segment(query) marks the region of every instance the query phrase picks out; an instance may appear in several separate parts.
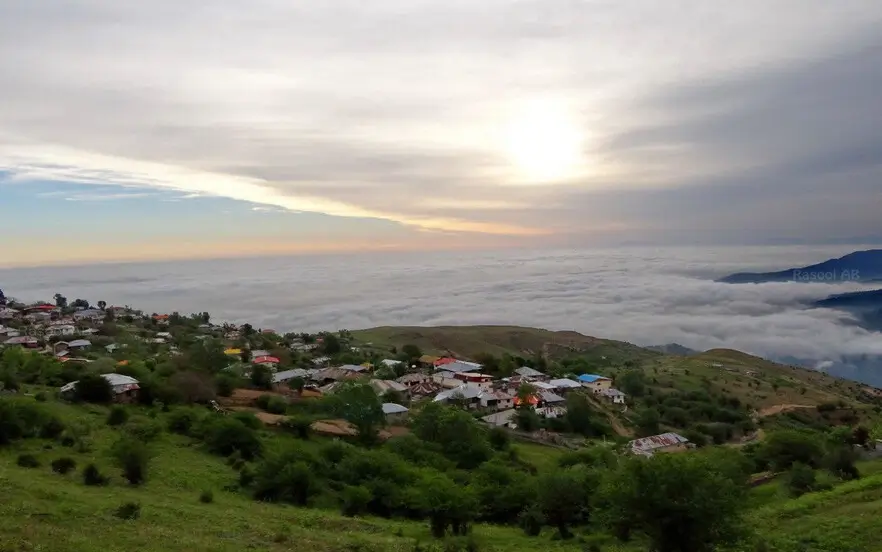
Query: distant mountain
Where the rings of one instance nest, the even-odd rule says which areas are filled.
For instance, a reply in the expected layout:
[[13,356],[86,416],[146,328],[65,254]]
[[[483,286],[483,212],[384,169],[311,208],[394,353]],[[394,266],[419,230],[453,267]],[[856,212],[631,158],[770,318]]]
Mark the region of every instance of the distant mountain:
[[697,354],[700,352],[676,343],[670,343],[663,345],[656,345],[644,347],[647,349],[671,355],[688,356]]
[[869,330],[882,331],[882,289],[869,291],[863,291],[832,295],[828,298],[817,301],[814,305],[821,308],[829,308],[847,311],[854,315],[859,321],[861,326]]
[[869,250],[854,252],[837,259],[831,259],[818,264],[775,272],[763,273],[734,273],[716,281],[725,283],[753,283],[776,282],[815,282],[838,283],[852,281],[867,282],[882,281],[882,249]]

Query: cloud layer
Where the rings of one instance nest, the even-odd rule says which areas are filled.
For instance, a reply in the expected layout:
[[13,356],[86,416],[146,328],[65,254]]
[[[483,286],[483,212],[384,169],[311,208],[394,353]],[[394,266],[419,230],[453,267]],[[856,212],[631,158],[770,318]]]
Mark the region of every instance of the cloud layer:
[[[316,3],[157,0],[143,5],[106,0],[0,2],[0,172],[19,182],[47,180],[152,188],[236,199],[289,210],[383,219],[412,228],[538,238],[576,245],[606,240],[707,241],[818,240],[881,237],[875,206],[881,202],[882,112],[876,95],[882,84],[882,15],[875,0],[786,0],[773,3],[749,0],[722,8],[696,0],[677,2],[589,0],[390,1],[367,3],[339,0]],[[528,184],[504,147],[506,129],[535,101],[563,111],[584,137],[582,164],[563,181]]]
[[150,311],[210,311],[215,318],[251,323],[281,331],[358,328],[381,325],[510,324],[558,329],[573,329],[590,335],[625,340],[645,345],[675,342],[697,349],[728,347],[766,356],[832,360],[848,354],[882,354],[880,335],[846,324],[847,316],[832,310],[804,308],[811,302],[833,293],[861,289],[857,284],[796,284],[729,285],[714,282],[712,278],[741,269],[769,269],[798,266],[845,253],[843,248],[803,248],[799,247],[725,248],[709,249],[687,248],[491,253],[444,253],[428,255],[333,256],[78,267],[61,271],[47,268],[0,271],[6,295],[35,299],[51,297],[57,290],[69,296],[132,305]]

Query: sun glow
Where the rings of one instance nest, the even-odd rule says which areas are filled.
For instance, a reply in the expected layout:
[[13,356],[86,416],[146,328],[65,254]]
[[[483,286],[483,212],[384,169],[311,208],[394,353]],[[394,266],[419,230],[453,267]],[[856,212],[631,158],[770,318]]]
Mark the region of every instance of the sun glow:
[[530,183],[538,184],[560,180],[573,176],[582,162],[583,136],[572,115],[563,107],[549,102],[536,102],[518,110],[508,125],[505,137],[505,152],[511,163],[517,168],[521,178]]

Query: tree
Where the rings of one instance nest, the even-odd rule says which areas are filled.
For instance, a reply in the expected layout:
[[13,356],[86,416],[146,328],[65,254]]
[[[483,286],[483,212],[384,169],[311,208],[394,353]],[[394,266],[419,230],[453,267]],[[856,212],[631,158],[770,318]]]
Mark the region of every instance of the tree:
[[76,383],[74,391],[76,398],[81,401],[93,403],[104,404],[112,402],[114,398],[114,393],[111,384],[102,376],[98,374],[90,373],[82,376]]
[[106,309],[106,302],[102,300],[99,300],[97,303],[98,308],[103,311],[104,310]]
[[794,463],[798,462],[814,468],[818,467],[823,457],[822,439],[814,433],[794,430],[781,430],[769,434],[764,441],[760,453],[761,459],[775,470],[780,471],[788,470]]
[[122,469],[124,478],[132,485],[138,485],[142,483],[146,480],[148,466],[150,458],[150,453],[147,447],[142,441],[135,438],[126,436],[122,438],[113,445],[112,452],[113,456],[118,466]]
[[740,540],[743,536],[743,516],[747,503],[747,471],[735,456],[737,452],[724,451],[716,454],[691,453],[687,454],[659,454],[652,458],[634,457],[627,459],[602,482],[596,501],[596,518],[621,540],[626,540],[636,533],[644,535],[650,543],[650,550],[657,552],[711,552]]
[[492,455],[492,450],[489,444],[483,428],[478,423],[470,414],[462,410],[445,406],[439,403],[434,402],[423,407],[419,414],[413,418],[411,426],[415,435],[421,439],[439,445],[444,455],[449,459],[455,462],[460,469],[472,469],[489,459]]
[[83,299],[77,298],[71,304],[71,306],[75,308],[86,309],[90,307],[90,305],[88,301]]
[[256,364],[252,368],[250,377],[252,384],[256,387],[264,389],[272,389],[272,371],[266,366],[260,364]]
[[516,396],[520,407],[529,407],[532,401],[537,394],[537,388],[533,385],[529,383],[523,383],[518,387]]
[[548,524],[557,529],[561,538],[569,538],[573,535],[569,532],[569,526],[584,519],[589,497],[584,480],[580,477],[581,472],[571,469],[550,472],[537,480],[537,504]]
[[203,373],[192,371],[185,371],[175,373],[168,379],[168,383],[179,391],[184,402],[189,403],[207,403],[215,398],[215,392],[209,375]]
[[526,432],[534,432],[541,428],[541,420],[538,414],[531,407],[519,407],[516,411],[514,417],[514,421],[518,430]]
[[249,460],[257,456],[261,450],[261,443],[256,432],[241,421],[234,418],[227,417],[213,421],[207,428],[204,439],[211,451],[224,456],[238,452],[242,458]]
[[67,306],[67,298],[60,294],[61,293],[56,293],[54,296],[55,303],[57,307],[62,308],[66,308]]
[[852,436],[852,443],[862,447],[867,448],[870,440],[870,432],[865,426],[859,426],[854,429]]
[[581,393],[572,392],[567,395],[566,400],[567,409],[565,417],[570,429],[574,432],[589,437],[596,437],[607,433],[606,425],[599,423],[598,417],[587,397]]
[[431,531],[434,537],[443,539],[449,528],[454,535],[461,535],[466,533],[470,522],[476,517],[478,508],[478,501],[471,487],[459,485],[446,475],[438,472],[429,472],[421,478],[417,485],[410,489],[411,508],[429,518]]
[[616,378],[616,386],[629,396],[640,397],[644,395],[646,390],[645,377],[642,371],[635,370],[627,370],[620,374]]
[[385,423],[385,417],[380,400],[373,389],[369,385],[354,383],[346,383],[332,398],[333,407],[337,415],[345,419],[356,427],[359,439],[365,443],[374,443],[379,429]]
[[635,417],[635,423],[639,436],[644,437],[658,434],[660,431],[660,416],[657,410],[650,408],[644,408],[639,411]]
[[815,472],[811,467],[796,461],[792,466],[786,480],[788,490],[792,496],[797,497],[812,491],[816,483],[816,476]]
[[411,344],[406,344],[401,349],[402,353],[406,355],[410,360],[415,360],[422,356],[422,352],[418,346]]
[[327,333],[323,335],[322,349],[325,354],[330,355],[334,355],[340,353],[341,349],[341,345],[339,340],[335,334],[331,333]]

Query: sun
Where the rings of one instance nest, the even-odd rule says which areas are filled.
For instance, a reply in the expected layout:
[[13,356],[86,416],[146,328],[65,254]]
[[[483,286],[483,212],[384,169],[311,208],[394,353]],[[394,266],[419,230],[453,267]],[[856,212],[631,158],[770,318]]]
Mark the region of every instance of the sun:
[[574,175],[582,162],[583,137],[572,116],[563,107],[547,102],[537,102],[520,108],[511,119],[505,134],[505,152],[511,163],[517,168],[521,178],[529,183],[543,183],[557,181]]

